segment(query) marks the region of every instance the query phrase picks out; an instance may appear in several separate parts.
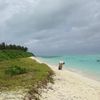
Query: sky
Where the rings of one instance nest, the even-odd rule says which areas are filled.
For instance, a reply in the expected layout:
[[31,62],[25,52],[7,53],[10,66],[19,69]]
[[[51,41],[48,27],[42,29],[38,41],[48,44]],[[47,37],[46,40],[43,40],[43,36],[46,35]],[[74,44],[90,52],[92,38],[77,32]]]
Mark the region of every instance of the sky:
[[29,51],[33,52],[37,55],[56,55],[77,54],[100,54],[100,0],[0,0],[0,42],[3,42],[21,45],[29,47]]

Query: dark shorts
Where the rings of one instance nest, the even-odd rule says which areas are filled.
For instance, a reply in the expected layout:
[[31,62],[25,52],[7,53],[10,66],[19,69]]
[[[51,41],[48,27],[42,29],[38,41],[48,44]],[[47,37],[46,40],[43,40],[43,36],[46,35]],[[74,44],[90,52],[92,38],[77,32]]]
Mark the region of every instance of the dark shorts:
[[62,66],[59,66],[58,69],[61,70],[62,70]]

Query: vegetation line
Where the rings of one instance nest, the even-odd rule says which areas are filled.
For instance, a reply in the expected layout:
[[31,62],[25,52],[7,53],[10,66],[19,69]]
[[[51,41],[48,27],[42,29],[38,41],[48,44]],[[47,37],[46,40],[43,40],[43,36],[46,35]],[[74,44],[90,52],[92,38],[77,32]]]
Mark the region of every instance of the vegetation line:
[[27,50],[28,52],[28,48],[23,46],[13,44],[9,44],[9,45],[4,42],[0,44],[0,50],[10,50],[8,49],[13,50],[21,50],[26,52]]

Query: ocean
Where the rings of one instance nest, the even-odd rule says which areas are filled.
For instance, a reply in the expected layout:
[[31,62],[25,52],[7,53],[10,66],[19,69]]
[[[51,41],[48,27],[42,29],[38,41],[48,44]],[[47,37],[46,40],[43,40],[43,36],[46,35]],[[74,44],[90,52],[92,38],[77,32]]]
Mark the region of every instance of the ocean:
[[59,62],[60,61],[64,61],[65,63],[64,68],[65,68],[67,69],[81,74],[94,79],[100,81],[100,55],[67,55],[65,56],[45,56],[39,57],[40,60],[44,62],[47,62],[48,64],[57,66]]

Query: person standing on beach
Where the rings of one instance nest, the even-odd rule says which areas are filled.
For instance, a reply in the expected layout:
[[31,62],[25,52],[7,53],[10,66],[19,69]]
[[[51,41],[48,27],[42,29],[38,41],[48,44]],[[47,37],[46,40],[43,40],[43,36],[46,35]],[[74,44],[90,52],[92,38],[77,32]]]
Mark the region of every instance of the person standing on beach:
[[65,63],[64,61],[60,61],[59,63],[58,70],[62,70],[62,68]]

